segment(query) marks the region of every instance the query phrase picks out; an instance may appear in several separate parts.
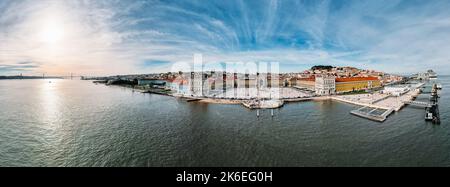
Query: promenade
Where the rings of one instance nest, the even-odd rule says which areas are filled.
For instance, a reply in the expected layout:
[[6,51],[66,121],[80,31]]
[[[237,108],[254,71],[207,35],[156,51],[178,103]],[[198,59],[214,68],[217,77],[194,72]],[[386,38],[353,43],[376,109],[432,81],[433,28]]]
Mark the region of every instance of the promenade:
[[417,88],[421,87],[424,84],[423,83],[411,85],[411,90],[404,94],[400,96],[393,96],[389,94],[385,94],[377,92],[376,93],[368,94],[344,95],[332,96],[332,99],[361,106],[364,106],[374,108],[384,109],[386,110],[393,109],[398,112],[405,104],[406,101],[413,101],[416,96],[420,94],[420,92]]
[[208,98],[232,99],[246,100],[253,99],[290,99],[309,98],[313,96],[313,95],[307,92],[292,88],[259,88],[261,89],[253,88],[232,88],[227,90],[225,93],[218,93],[214,94],[214,91],[205,96]]

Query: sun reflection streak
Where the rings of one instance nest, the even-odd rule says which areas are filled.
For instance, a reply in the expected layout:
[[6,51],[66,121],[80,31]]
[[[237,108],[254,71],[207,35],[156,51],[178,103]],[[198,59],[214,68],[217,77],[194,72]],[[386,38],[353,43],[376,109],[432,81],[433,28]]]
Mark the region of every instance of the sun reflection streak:
[[60,84],[58,80],[43,80],[40,87],[41,87],[41,93],[40,91],[41,97],[42,117],[42,121],[46,122],[44,123],[54,126],[52,125],[57,125],[59,120],[60,114],[60,109],[59,102],[60,104],[60,99],[58,91],[58,84]]

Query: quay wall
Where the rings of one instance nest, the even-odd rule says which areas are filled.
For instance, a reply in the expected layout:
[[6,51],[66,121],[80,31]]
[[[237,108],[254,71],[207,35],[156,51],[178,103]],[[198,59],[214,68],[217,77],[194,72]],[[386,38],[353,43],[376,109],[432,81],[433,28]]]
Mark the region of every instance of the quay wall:
[[377,108],[387,110],[388,110],[391,108],[379,106],[372,104],[363,103],[352,101],[347,100],[336,97],[332,97],[333,100],[335,100],[348,103],[360,106],[364,106],[373,108]]

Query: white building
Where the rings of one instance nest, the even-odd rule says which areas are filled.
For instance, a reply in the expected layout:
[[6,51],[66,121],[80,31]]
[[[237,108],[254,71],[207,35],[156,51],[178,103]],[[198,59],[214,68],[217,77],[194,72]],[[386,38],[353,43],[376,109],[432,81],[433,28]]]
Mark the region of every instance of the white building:
[[190,95],[197,96],[203,96],[203,86],[204,88],[203,79],[203,73],[193,72],[192,71],[189,80],[189,91]]
[[335,93],[336,91],[335,76],[321,75],[315,77],[315,90],[316,94],[321,95],[330,95]]
[[408,86],[386,86],[382,92],[385,94],[389,94],[393,96],[397,96],[397,97],[402,95],[408,92],[409,90],[410,92],[410,87]]

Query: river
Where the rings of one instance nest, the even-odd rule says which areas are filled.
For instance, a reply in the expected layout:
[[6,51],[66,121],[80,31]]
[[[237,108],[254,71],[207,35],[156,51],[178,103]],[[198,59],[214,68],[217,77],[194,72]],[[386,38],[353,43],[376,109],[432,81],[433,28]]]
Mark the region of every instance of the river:
[[[349,111],[358,107],[349,104],[332,101],[312,101],[286,104],[283,108],[275,110],[273,118],[269,110],[261,111],[260,118],[256,117],[256,112],[237,105],[212,104],[188,102],[172,97],[134,92],[126,88],[93,84],[89,81],[73,80],[0,80],[0,166],[450,166],[450,130],[449,126],[450,104],[450,77],[442,75],[439,79],[443,86],[440,102],[441,125],[434,125],[424,121],[424,110],[412,107],[406,107],[390,116],[382,123],[370,121],[350,114]],[[428,96],[422,94],[418,100],[426,100]]]

